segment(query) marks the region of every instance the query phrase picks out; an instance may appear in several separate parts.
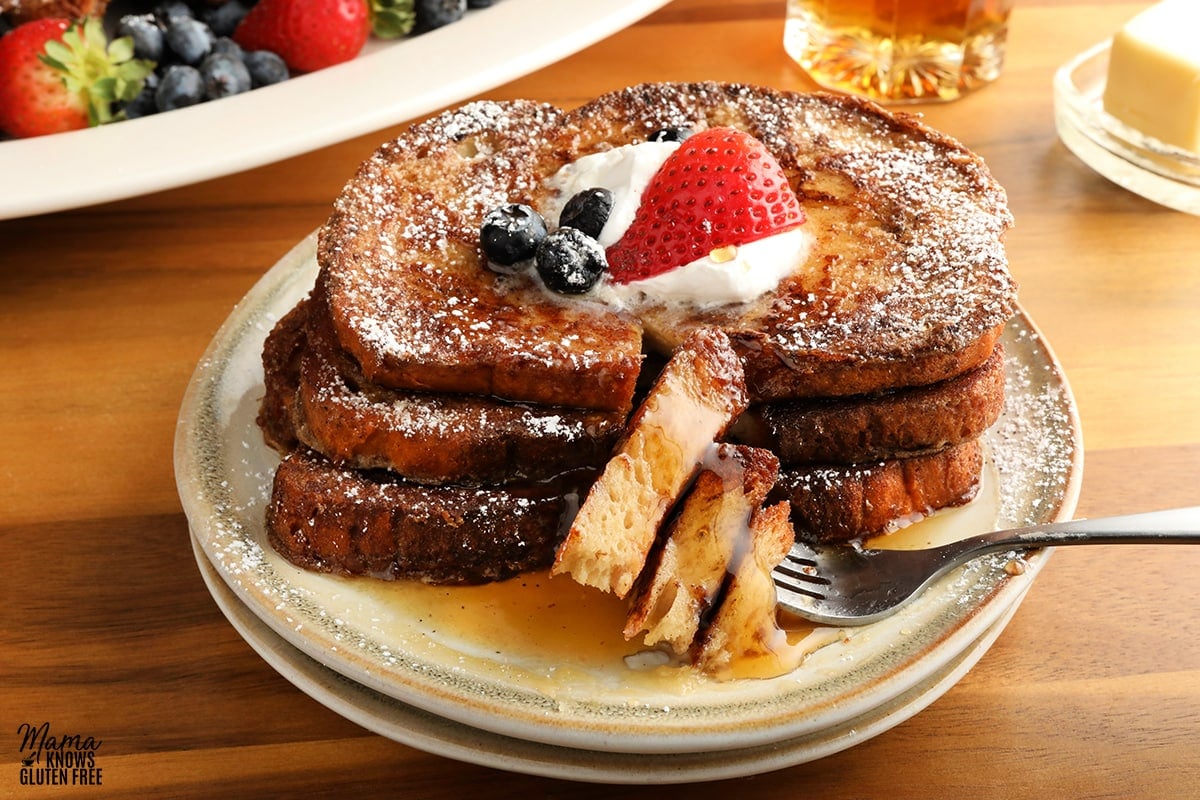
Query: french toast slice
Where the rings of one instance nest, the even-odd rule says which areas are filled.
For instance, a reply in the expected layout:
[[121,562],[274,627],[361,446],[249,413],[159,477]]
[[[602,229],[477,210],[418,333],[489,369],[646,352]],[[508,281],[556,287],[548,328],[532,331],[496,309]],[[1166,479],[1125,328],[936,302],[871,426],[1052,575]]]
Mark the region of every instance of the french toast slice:
[[501,580],[525,572],[548,567],[593,473],[562,476],[555,481],[503,487],[429,486],[406,481],[386,472],[339,468],[317,454],[298,449],[285,457],[276,471],[266,517],[267,538],[274,549],[295,565],[315,571],[387,579],[411,579],[437,584],[472,584]]
[[314,295],[298,304],[272,331],[264,348],[266,387],[260,418],[269,442],[284,454],[301,443],[342,466],[389,470],[409,480],[432,484],[455,483],[490,484],[547,479],[561,473],[583,468],[601,468],[623,428],[625,413],[510,403],[477,396],[428,393],[383,389],[363,379],[352,360],[337,348],[321,299]]
[[515,401],[629,411],[641,360],[641,325],[603,304],[553,297],[530,272],[503,276],[487,269],[478,232],[488,210],[507,203],[539,203],[542,179],[560,164],[550,146],[564,124],[563,114],[551,106],[526,101],[476,102],[413,126],[368,158],[343,190],[318,238],[319,277],[338,339],[371,382],[392,388],[488,395]]
[[988,359],[1015,304],[1015,285],[1008,271],[1002,236],[1012,221],[1005,193],[976,154],[910,115],[894,114],[862,99],[824,94],[798,94],[736,84],[703,83],[639,85],[602,96],[567,114],[561,139],[567,140],[569,160],[615,145],[644,140],[651,131],[666,127],[700,129],[720,125],[741,128],[760,140],[778,160],[804,208],[815,242],[803,266],[776,289],[748,303],[699,308],[647,299],[634,309],[653,344],[668,351],[696,327],[713,326],[726,330],[743,360],[752,401],[862,394],[895,387],[930,384],[962,373]]
[[774,451],[783,464],[849,464],[901,458],[937,451],[976,438],[995,422],[1003,408],[1005,385],[1003,344],[999,344],[986,362],[966,373],[928,386],[903,388],[878,394],[840,398],[811,398],[752,406],[741,416],[730,433],[736,440]]
[[687,655],[702,625],[712,611],[730,572],[749,547],[750,523],[776,482],[779,460],[767,450],[737,445],[719,444],[712,448],[682,502],[664,530],[662,541],[651,556],[633,594],[623,634],[630,640],[642,632],[645,646],[666,645],[678,656]]
[[932,453],[863,464],[795,466],[782,468],[770,501],[788,500],[797,536],[823,543],[846,542],[883,533],[898,523],[915,521],[936,510],[962,505],[973,499],[979,488],[983,464],[982,445],[977,438]]
[[589,491],[556,555],[551,574],[568,574],[577,582],[625,597],[642,571],[661,524],[701,466],[707,452],[748,404],[741,365],[726,336],[716,329],[696,329],[673,353],[642,403],[637,407],[611,459]]

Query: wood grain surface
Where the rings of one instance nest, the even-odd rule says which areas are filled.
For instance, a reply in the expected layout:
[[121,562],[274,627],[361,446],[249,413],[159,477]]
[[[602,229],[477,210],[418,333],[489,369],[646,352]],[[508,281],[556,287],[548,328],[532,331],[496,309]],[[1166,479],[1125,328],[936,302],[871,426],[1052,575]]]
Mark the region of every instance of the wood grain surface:
[[[183,391],[208,341],[234,304],[279,257],[323,221],[343,181],[396,127],[248,172],[104,206],[0,223],[0,732],[0,797],[252,797],[547,798],[656,797],[675,791],[694,798],[1192,798],[1200,796],[1200,614],[1196,614],[1200,549],[1073,548],[1055,552],[1010,625],[978,665],[932,706],[898,727],[845,752],[771,774],[682,788],[612,787],[506,773],[430,755],[370,733],[296,690],[244,642],[216,608],[197,571],[173,477],[172,440]],[[1019,0],[1012,19],[1008,66],[998,83],[954,104],[911,108],[982,155],[1008,191],[1017,223],[1007,241],[1023,304],[1058,355],[1074,390],[1084,430],[1086,462],[1077,515],[1097,516],[1200,503],[1200,218],[1168,210],[1112,185],[1072,156],[1055,137],[1051,83],[1055,68],[1117,27],[1145,4]],[[490,98],[531,97],[571,107],[604,90],[646,80],[721,79],[800,89],[813,88],[782,51],[783,1],[676,0],[628,29],[534,74],[486,92]],[[102,785],[29,787],[19,784],[20,725],[46,722],[56,734],[95,737]]]

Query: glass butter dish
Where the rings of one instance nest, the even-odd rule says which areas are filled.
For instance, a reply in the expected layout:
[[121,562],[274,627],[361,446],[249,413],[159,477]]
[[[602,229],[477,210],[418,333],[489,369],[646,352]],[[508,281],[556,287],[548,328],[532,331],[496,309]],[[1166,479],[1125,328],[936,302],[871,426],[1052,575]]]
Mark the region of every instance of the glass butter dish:
[[1124,124],[1104,111],[1103,98],[1107,76],[1110,45],[1105,41],[1080,54],[1059,68],[1054,79],[1054,103],[1056,127],[1060,137],[1068,149],[1099,174],[1128,190],[1169,208],[1200,216],[1200,155],[1160,142]]

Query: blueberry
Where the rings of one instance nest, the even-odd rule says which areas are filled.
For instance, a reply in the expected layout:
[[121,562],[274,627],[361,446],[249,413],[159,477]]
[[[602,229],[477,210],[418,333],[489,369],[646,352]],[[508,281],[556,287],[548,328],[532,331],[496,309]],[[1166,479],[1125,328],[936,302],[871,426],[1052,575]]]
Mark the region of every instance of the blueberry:
[[595,239],[574,228],[561,228],[545,237],[537,248],[535,264],[538,273],[549,289],[565,294],[583,294],[593,287],[607,267],[604,250]]
[[175,19],[184,18],[193,18],[193,12],[189,5],[181,0],[166,0],[155,5],[153,9],[153,15],[160,25],[165,28]]
[[243,60],[251,78],[252,89],[281,82],[288,79],[289,73],[287,66],[283,59],[274,52],[264,50],[245,52]]
[[214,54],[221,54],[229,56],[239,61],[244,61],[245,55],[244,51],[240,45],[232,39],[227,36],[219,36],[214,41],[211,49],[210,56]]
[[560,227],[573,227],[593,238],[598,238],[611,212],[613,204],[613,193],[604,187],[594,187],[581,191],[570,198],[561,211],[559,223]]
[[647,141],[656,142],[681,142],[693,134],[693,130],[686,128],[664,128],[653,131],[647,138]]
[[205,95],[203,78],[197,68],[185,65],[171,65],[161,79],[155,97],[159,111],[168,111],[193,105],[202,101]]
[[182,63],[195,66],[201,62],[211,51],[214,40],[211,30],[203,23],[191,17],[185,18],[176,17],[166,26],[164,36],[166,45],[178,58]]
[[415,0],[414,9],[416,20],[413,32],[423,32],[435,29],[458,20],[465,14],[467,6],[467,0]]
[[200,73],[203,80],[206,99],[212,100],[244,92],[251,90],[251,77],[243,62],[227,54],[213,53],[204,59],[200,67]]
[[159,77],[157,73],[151,73],[146,78],[141,91],[138,96],[123,105],[122,110],[126,119],[132,119],[152,115],[158,111],[155,98],[156,92],[159,82]]
[[231,36],[238,25],[249,11],[249,5],[241,0],[233,0],[219,5],[206,8],[201,12],[200,19],[208,25],[215,36]]
[[163,42],[163,32],[151,14],[128,14],[120,18],[115,32],[117,37],[130,36],[133,42],[135,57],[156,62],[162,60]]
[[[492,210],[485,216],[480,233],[482,246],[491,264],[501,267],[510,267],[534,257],[539,243],[545,239],[547,231],[544,219],[530,206],[523,204],[508,204]],[[503,272],[512,270],[499,269]]]

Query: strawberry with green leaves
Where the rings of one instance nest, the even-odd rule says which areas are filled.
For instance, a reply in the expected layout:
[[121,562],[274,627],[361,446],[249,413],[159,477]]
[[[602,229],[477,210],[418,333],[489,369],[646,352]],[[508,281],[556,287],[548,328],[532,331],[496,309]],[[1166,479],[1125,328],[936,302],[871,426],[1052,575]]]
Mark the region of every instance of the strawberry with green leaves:
[[606,249],[611,279],[620,284],[647,278],[690,263],[724,247],[743,245],[796,227],[805,221],[805,215],[778,162],[759,140],[734,128],[711,128],[688,137],[663,163],[646,188],[633,221],[620,240]]
[[138,96],[147,75],[153,71],[153,63],[134,59],[132,43],[126,36],[109,42],[98,19],[91,18],[80,24],[64,19],[48,18],[22,24],[0,39],[0,130],[17,137],[31,137],[103,124],[117,118],[116,105]]
[[362,49],[370,33],[370,16],[366,0],[260,0],[241,21],[234,32],[233,39],[247,51],[268,50],[277,53],[293,72],[311,72],[353,59]]

